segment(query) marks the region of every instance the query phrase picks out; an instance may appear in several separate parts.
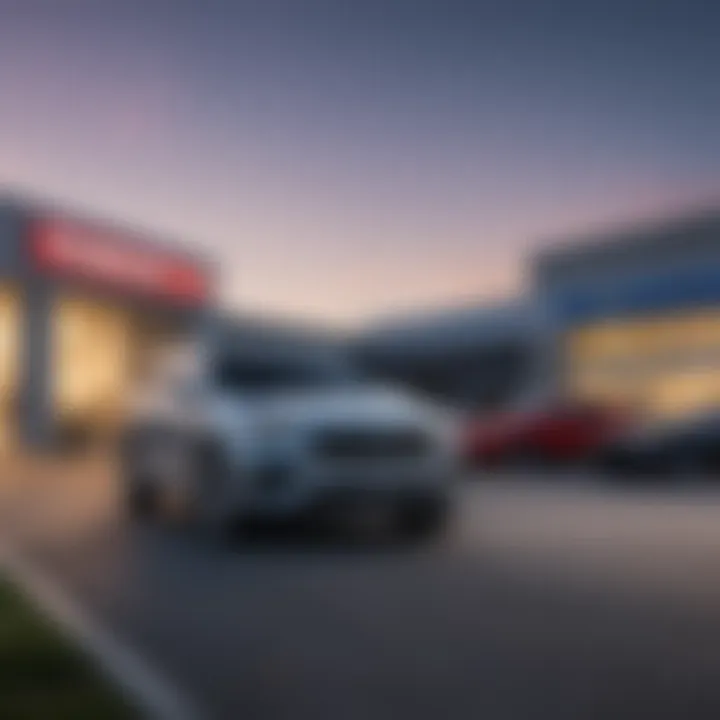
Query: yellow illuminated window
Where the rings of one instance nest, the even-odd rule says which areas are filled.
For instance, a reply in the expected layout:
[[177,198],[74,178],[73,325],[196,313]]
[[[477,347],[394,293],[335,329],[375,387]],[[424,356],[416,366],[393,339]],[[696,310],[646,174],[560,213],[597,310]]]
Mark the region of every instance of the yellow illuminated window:
[[720,310],[706,310],[645,319],[606,321],[597,325],[581,328],[569,334],[565,343],[566,379],[571,395],[625,402],[630,398],[660,414],[675,414],[710,405],[720,405]]
[[21,342],[20,333],[20,303],[17,294],[8,289],[0,289],[0,403],[6,403],[16,393],[19,379],[19,359]]
[[117,308],[101,305],[84,300],[64,299],[57,306],[54,318],[54,389],[55,405],[60,414],[89,416],[104,419],[116,417],[128,387],[130,370],[131,324],[129,316]]

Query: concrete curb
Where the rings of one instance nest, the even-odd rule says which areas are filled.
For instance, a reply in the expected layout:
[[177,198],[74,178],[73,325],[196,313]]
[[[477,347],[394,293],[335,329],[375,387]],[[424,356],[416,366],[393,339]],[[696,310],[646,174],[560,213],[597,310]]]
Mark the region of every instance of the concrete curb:
[[45,576],[7,542],[0,541],[0,567],[6,572],[9,579],[36,604],[40,611],[44,613],[86,653],[95,660],[101,672],[123,691],[137,708],[141,716],[153,720],[203,720],[204,716],[185,698],[155,669],[150,667],[145,660],[87,615],[60,587]]

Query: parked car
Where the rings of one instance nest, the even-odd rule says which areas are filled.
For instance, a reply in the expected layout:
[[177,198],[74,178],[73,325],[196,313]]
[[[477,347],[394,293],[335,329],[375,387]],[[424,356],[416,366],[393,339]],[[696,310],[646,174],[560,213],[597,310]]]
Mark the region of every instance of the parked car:
[[613,475],[649,475],[663,476],[697,472],[720,472],[720,411],[714,410],[708,412],[678,419],[650,424],[609,443],[602,453],[600,458],[601,468]]
[[586,404],[556,403],[509,411],[478,418],[472,418],[466,427],[465,442],[465,457],[474,466],[493,467],[519,464],[568,463],[591,460],[597,452],[626,427],[628,420],[625,415],[616,410]]
[[393,389],[380,387],[354,377],[339,366],[297,358],[254,359],[209,349],[189,354],[193,361],[170,362],[142,393],[126,426],[121,454],[122,481],[128,509],[133,515],[178,517],[192,525],[217,532],[242,521],[310,519],[350,532],[381,531],[420,539],[438,534],[445,524],[451,504],[451,490],[457,465],[457,449],[450,423],[441,411]]

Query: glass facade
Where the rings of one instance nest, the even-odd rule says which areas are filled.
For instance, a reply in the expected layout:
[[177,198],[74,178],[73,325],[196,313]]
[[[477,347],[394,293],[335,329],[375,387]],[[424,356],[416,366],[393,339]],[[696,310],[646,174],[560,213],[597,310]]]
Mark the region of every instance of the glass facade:
[[180,326],[119,305],[77,295],[60,295],[54,306],[52,316],[52,359],[50,365],[53,411],[61,429],[111,431],[123,417],[127,402],[142,372],[146,359],[156,353],[158,346],[168,341],[183,330]]
[[21,329],[22,304],[19,292],[11,286],[5,285],[0,285],[0,451],[6,450],[13,442],[16,429],[14,419],[14,410],[17,405],[20,385]]
[[685,414],[720,405],[720,308],[680,312],[645,319],[607,320],[570,331],[566,338],[566,375],[570,392],[574,396],[628,405],[652,416],[669,416]]
[[121,414],[121,405],[130,380],[133,345],[131,316],[120,308],[80,298],[61,297],[54,308],[52,327],[52,381],[53,405],[59,418],[92,418],[97,422],[110,421]]

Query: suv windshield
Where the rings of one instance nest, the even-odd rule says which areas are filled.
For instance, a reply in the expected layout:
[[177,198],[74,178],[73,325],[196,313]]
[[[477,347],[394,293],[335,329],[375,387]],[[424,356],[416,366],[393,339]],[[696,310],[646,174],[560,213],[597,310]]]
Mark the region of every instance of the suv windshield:
[[216,385],[226,391],[242,393],[262,393],[289,390],[343,386],[357,381],[357,375],[349,366],[340,363],[302,362],[229,358],[222,358],[216,363],[213,374]]

